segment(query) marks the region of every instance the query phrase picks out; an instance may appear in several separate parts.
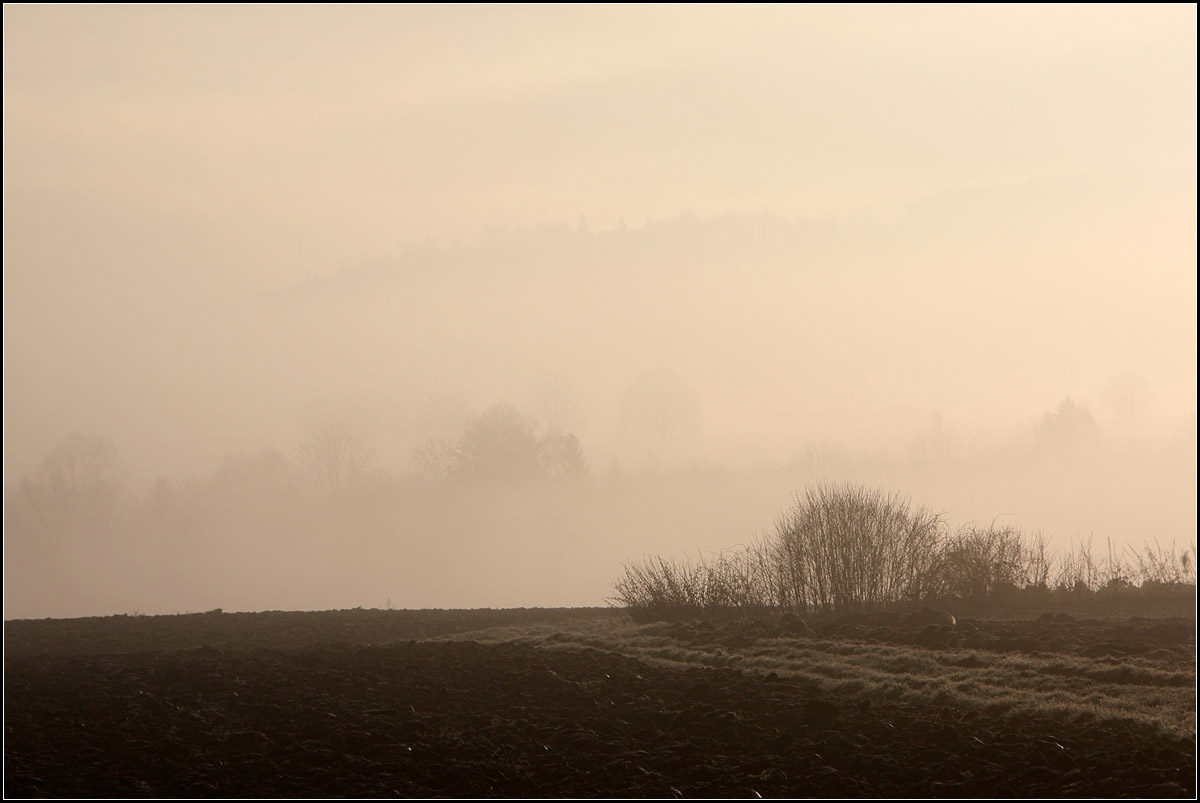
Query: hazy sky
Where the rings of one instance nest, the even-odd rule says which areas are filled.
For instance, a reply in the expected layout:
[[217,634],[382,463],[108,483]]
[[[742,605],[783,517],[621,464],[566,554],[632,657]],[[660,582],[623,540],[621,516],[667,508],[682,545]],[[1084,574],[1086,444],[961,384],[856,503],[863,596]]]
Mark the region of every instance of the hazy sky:
[[[854,237],[899,240],[838,264],[887,264],[900,280],[873,286],[867,298],[907,298],[940,336],[991,315],[998,337],[980,342],[1002,384],[1052,370],[1037,359],[1050,331],[1060,337],[1060,384],[1020,413],[1042,409],[1069,393],[1096,395],[1101,384],[1125,374],[1148,375],[1172,414],[1194,413],[1196,47],[1194,6],[930,7],[203,7],[5,6],[4,68],[5,371],[20,387],[5,396],[6,434],[32,453],[57,431],[109,429],[140,388],[162,396],[163,372],[197,373],[191,349],[219,339],[222,303],[428,241],[470,243],[482,232],[588,219],[594,231],[693,214],[708,218],[733,212],[835,220]],[[897,320],[857,312],[849,323],[862,345],[894,339]],[[728,276],[755,276],[763,267],[726,253]],[[172,344],[180,360],[142,356],[148,341]],[[39,418],[37,443],[23,444],[27,415]],[[764,261],[808,263],[809,254],[777,253]],[[652,358],[677,364],[697,356],[666,350]],[[181,318],[203,331],[182,333]]]
[[[1068,395],[1094,413],[1109,450],[1137,444],[1160,533],[1195,539],[1197,8],[1193,5],[809,6],[50,6],[4,5],[4,472],[9,487],[73,431],[111,439],[135,496],[157,476],[209,476],[227,456],[270,446],[287,453],[320,420],[348,420],[370,440],[386,469],[408,471],[415,438],[454,432],[455,415],[507,400],[529,414],[566,413],[595,472],[642,466],[655,444],[629,432],[629,400],[656,381],[687,399],[690,420],[671,446],[678,464],[746,468],[829,446],[904,453],[942,426],[965,451],[1015,443]],[[1141,538],[1146,512],[1106,489],[1129,478],[1031,477],[997,463],[995,478],[958,494],[973,516],[1033,512],[1064,531]],[[732,543],[772,518],[776,504],[745,500],[722,507]],[[588,557],[598,576],[623,554]],[[683,545],[689,529],[658,527]],[[552,604],[501,595],[508,604]]]
[[678,215],[768,211],[788,217],[889,209],[955,187],[1001,185],[1063,175],[1135,176],[1165,182],[1183,203],[1195,187],[1195,6],[1068,6],[1056,7],[497,6],[275,7],[6,6],[4,13],[4,79],[6,272],[153,272],[164,263],[257,284],[317,271],[429,237],[473,237],[484,226],[526,226],[587,216],[594,229]]
[[[4,10],[4,216],[5,372],[24,392],[5,394],[5,431],[20,447],[27,414],[47,421],[38,432],[103,427],[104,415],[45,420],[51,396],[82,394],[62,377],[100,371],[93,350],[141,348],[183,318],[216,320],[213,304],[331,272],[426,241],[471,242],[483,231],[587,220],[594,231],[693,214],[708,218],[734,212],[834,219],[870,239],[875,225],[901,233],[914,248],[868,257],[906,270],[958,264],[979,270],[936,290],[914,290],[948,310],[970,304],[1035,337],[1037,327],[1087,331],[1102,315],[1136,336],[1076,351],[1084,364],[1103,347],[1112,364],[1092,372],[1086,390],[1070,379],[1055,394],[1091,392],[1114,375],[1148,373],[1165,385],[1174,414],[1194,412],[1195,342],[1196,11],[1194,6],[537,6],[260,7],[6,6]],[[1017,278],[996,283],[988,260]],[[1030,353],[1019,346],[1008,355],[1014,370]],[[757,270],[730,257],[731,276]]]

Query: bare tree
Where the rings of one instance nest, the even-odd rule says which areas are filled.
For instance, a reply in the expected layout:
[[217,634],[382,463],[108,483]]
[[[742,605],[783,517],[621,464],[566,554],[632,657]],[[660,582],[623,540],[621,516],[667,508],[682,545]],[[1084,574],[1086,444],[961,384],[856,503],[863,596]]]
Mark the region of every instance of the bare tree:
[[315,428],[297,449],[297,459],[307,480],[319,494],[330,496],[341,496],[356,489],[363,489],[370,477],[375,451],[367,447],[364,439],[348,427],[335,425],[323,425]]
[[269,502],[285,504],[291,499],[294,491],[295,469],[283,454],[271,448],[265,448],[253,455],[243,454],[229,457],[215,473],[208,484],[214,498],[225,504],[243,507],[263,504]]
[[458,468],[459,454],[455,441],[447,437],[427,439],[413,448],[412,463],[418,474],[430,480],[443,481],[451,477]]
[[40,476],[47,484],[65,493],[76,496],[93,494],[108,489],[113,483],[112,475],[116,458],[116,449],[112,443],[101,437],[76,433],[67,437],[54,448],[41,464]]
[[95,523],[98,517],[112,513],[116,510],[120,487],[116,477],[116,447],[103,437],[76,433],[68,436],[47,455],[36,472],[22,479],[17,490],[6,494],[5,524],[13,526],[15,532],[30,530],[45,535],[58,532],[68,525]]
[[564,433],[578,429],[583,420],[582,409],[577,395],[573,388],[562,376],[549,372],[539,379],[533,389],[533,397],[537,411],[548,433]]
[[1139,376],[1132,374],[1123,374],[1114,378],[1104,391],[1104,400],[1115,415],[1119,426],[1127,435],[1135,433],[1145,412],[1149,396],[1145,381]]
[[698,416],[699,406],[695,393],[687,383],[671,370],[661,369],[644,373],[635,379],[626,395],[621,416],[623,428],[644,437],[649,436],[656,444],[659,451],[665,451],[668,440],[695,427]]

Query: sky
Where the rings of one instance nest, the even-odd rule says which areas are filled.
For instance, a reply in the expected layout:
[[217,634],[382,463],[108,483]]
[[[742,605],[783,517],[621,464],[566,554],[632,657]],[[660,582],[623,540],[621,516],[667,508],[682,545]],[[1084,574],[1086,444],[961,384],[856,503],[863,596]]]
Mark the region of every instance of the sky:
[[[314,422],[338,415],[372,435],[388,468],[404,470],[428,399],[459,393],[473,409],[505,399],[533,413],[554,393],[576,399],[578,430],[594,466],[641,465],[647,449],[623,431],[621,409],[644,376],[668,376],[695,397],[696,429],[676,458],[738,468],[787,459],[810,441],[899,450],[938,420],[969,444],[1014,437],[1069,396],[1088,406],[1106,434],[1159,446],[1196,441],[1196,10],[1194,5],[744,5],[50,6],[4,5],[4,475],[9,488],[71,432],[96,433],[116,443],[129,484],[211,472],[229,455],[267,445],[288,452]],[[425,275],[458,266],[406,289],[362,279],[369,263]],[[621,275],[611,286],[545,279],[557,264]],[[1194,539],[1194,497],[1178,500],[1180,531]]]
[[586,215],[595,228],[691,213],[772,212],[787,217],[887,210],[956,188],[1005,185],[1065,175],[1139,176],[1187,199],[1195,166],[1195,10],[1186,6],[939,7],[551,6],[244,7],[14,6],[5,11],[5,204],[7,253],[21,256],[20,274],[88,247],[90,272],[98,260],[119,277],[154,271],[154,262],[182,254],[231,281],[261,286],[431,238],[470,237],[486,227],[524,227]]

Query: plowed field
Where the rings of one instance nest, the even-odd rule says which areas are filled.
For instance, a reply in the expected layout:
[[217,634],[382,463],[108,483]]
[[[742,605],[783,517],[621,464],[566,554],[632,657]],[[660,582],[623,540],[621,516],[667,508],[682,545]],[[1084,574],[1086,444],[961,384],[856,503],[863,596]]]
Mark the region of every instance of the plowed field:
[[609,610],[271,612],[8,622],[5,626],[5,795],[11,797],[327,797],[434,796],[477,797],[1195,797],[1195,618],[1185,607],[1184,615],[1128,615],[1046,612],[998,618],[960,616],[955,628],[915,627],[896,617],[637,625]]

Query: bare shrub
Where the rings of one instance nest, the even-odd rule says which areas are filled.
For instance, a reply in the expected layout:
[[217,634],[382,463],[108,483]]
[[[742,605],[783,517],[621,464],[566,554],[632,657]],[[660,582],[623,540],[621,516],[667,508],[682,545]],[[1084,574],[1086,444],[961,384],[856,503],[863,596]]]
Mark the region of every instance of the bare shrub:
[[909,501],[893,493],[851,485],[822,485],[811,487],[778,520],[773,552],[780,573],[779,600],[782,606],[804,610],[811,606],[823,610],[844,609],[857,610],[929,598],[940,592],[935,571],[944,528],[942,516],[921,508],[911,508]]
[[1076,546],[1073,542],[1059,559],[1053,588],[1060,593],[1085,594],[1103,589],[1120,590],[1137,584],[1138,578],[1112,546],[1111,540],[1108,541],[1107,555],[1097,558],[1094,554],[1090,536],[1086,541],[1082,541]]
[[777,588],[769,551],[763,548],[763,544],[752,544],[721,553],[712,564],[706,565],[704,605],[707,613],[723,610],[738,610],[746,613],[761,612],[778,607]]
[[634,621],[641,622],[687,618],[701,614],[704,608],[702,575],[705,570],[704,564],[694,565],[687,561],[668,560],[659,556],[624,565],[624,575],[614,583],[615,596],[614,601],[629,612]]
[[1049,591],[1050,577],[1054,568],[1055,558],[1049,547],[1049,539],[1041,532],[1026,537],[1023,545],[1024,555],[1023,560],[1024,574],[1021,585],[1028,590],[1043,592]]
[[1136,567],[1135,574],[1143,586],[1150,584],[1156,586],[1196,584],[1195,547],[1179,551],[1173,543],[1169,549],[1163,549],[1156,540],[1152,548],[1148,543],[1141,552],[1131,549],[1127,550]]
[[764,559],[764,552],[753,545],[721,553],[710,561],[700,558],[695,562],[688,560],[668,560],[661,557],[648,558],[624,566],[624,575],[614,583],[615,595],[611,601],[627,610],[635,621],[641,622],[706,617],[734,610],[744,613],[763,612],[776,606],[769,577],[769,566]]
[[994,523],[986,529],[976,526],[961,528],[940,550],[939,571],[944,590],[951,595],[963,599],[984,600],[1002,591],[1015,589],[1024,584],[1029,573],[1027,561],[1030,555],[1023,541],[1023,533],[1015,527],[997,528]]
[[733,608],[744,613],[773,611],[858,610],[932,598],[942,590],[936,570],[944,529],[943,518],[922,508],[913,509],[907,500],[884,491],[851,485],[821,485],[808,489],[779,519],[774,537],[765,537],[747,546],[724,552],[711,561],[673,561],[658,557],[624,565],[624,575],[614,583],[615,596],[611,601],[627,609],[637,622],[709,615]]
[[735,611],[746,614],[822,611],[858,611],[951,596],[976,601],[1014,599],[1020,591],[1077,595],[1159,592],[1170,593],[1196,592],[1196,548],[1180,551],[1147,546],[1142,552],[1125,548],[1125,557],[1109,543],[1106,557],[1095,558],[1090,540],[1055,554],[1043,533],[1027,534],[1013,526],[966,527],[950,536],[941,517],[894,494],[849,484],[812,486],[781,514],[774,533],[707,561],[670,561],[660,557],[626,565],[610,602],[626,608],[636,621],[671,620]]

